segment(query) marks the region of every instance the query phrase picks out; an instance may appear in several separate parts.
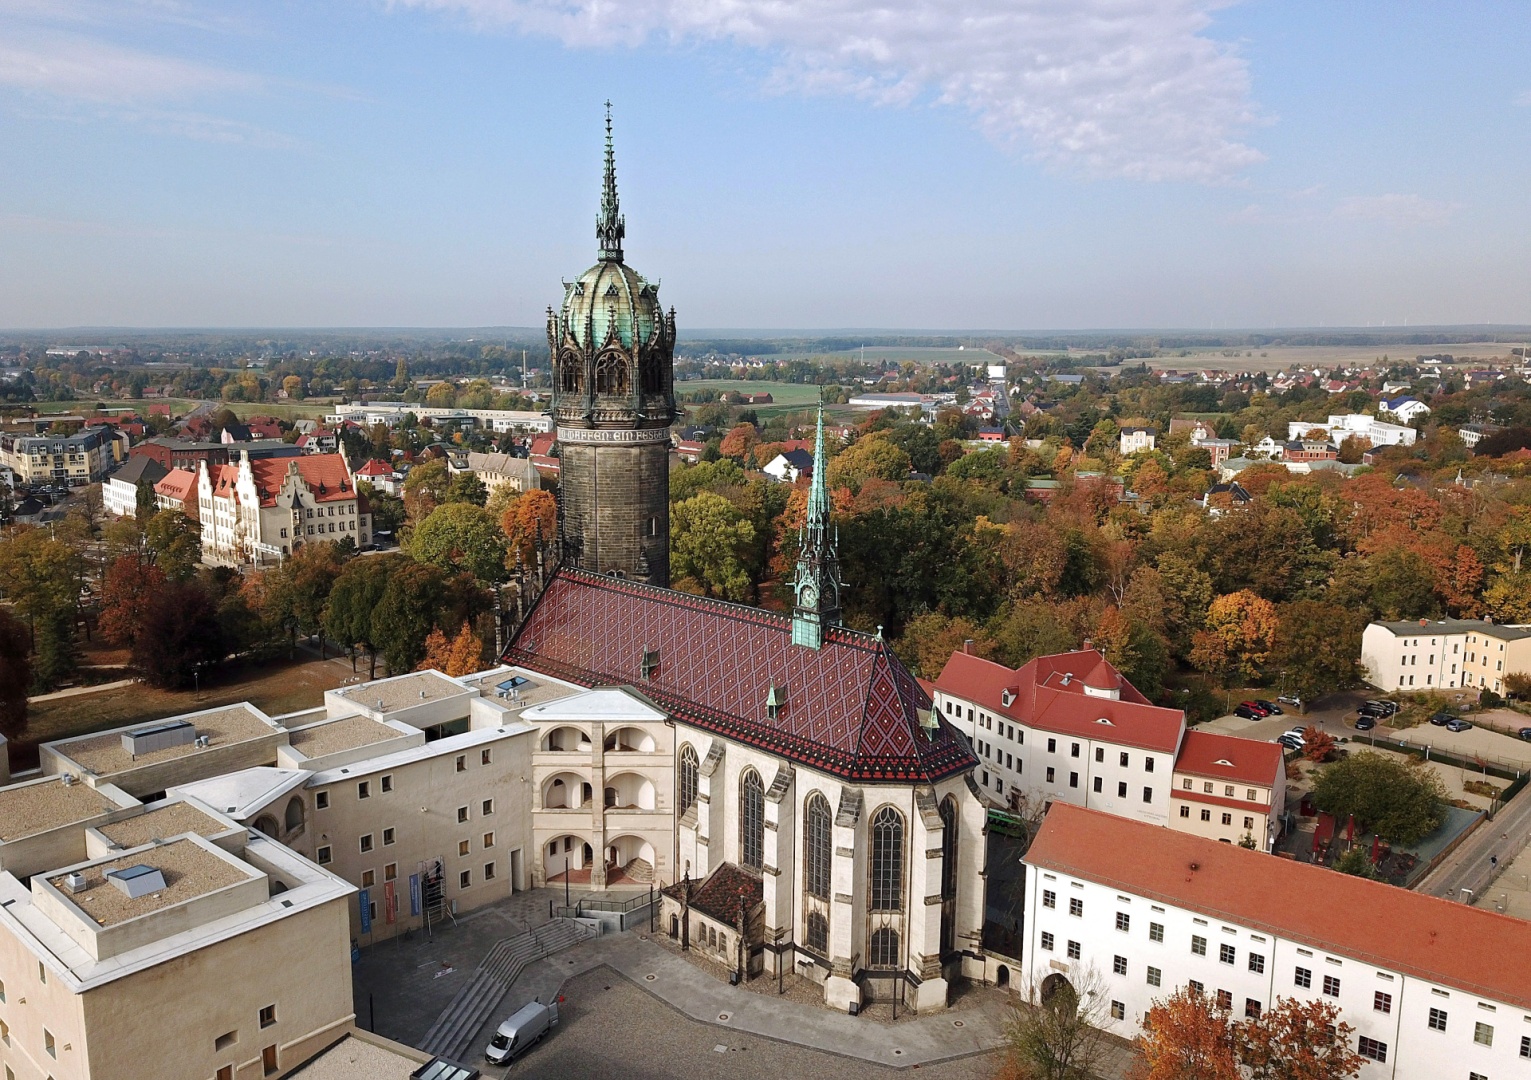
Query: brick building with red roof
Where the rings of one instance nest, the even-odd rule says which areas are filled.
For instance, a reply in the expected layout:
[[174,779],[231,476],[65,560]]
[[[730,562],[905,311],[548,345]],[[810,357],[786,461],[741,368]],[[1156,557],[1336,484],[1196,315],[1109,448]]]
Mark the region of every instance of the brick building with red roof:
[[1025,930],[1020,983],[1044,995],[1067,979],[1077,985],[1093,971],[1107,1004],[1106,1028],[1121,1037],[1134,1037],[1150,1004],[1190,985],[1230,1010],[1236,1018],[1257,1014],[1283,997],[1332,1003],[1354,1030],[1354,1046],[1364,1059],[1359,1080],[1390,1077],[1400,1080],[1522,1076],[1531,1049],[1531,923],[1304,863],[1061,803],[1053,804],[1025,857]]

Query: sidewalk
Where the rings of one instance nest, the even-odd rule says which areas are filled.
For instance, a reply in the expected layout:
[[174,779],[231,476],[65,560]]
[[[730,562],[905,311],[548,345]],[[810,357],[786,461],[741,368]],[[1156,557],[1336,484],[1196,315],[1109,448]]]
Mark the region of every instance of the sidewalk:
[[136,684],[138,680],[134,678],[120,680],[85,686],[80,686],[27,698],[28,705],[123,688]]

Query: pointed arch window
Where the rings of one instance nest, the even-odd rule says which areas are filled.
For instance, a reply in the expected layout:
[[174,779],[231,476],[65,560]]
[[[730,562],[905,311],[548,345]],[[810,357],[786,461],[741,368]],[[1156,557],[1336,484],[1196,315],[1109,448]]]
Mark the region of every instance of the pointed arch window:
[[604,353],[596,362],[595,372],[596,394],[607,396],[626,396],[629,392],[629,366],[626,358],[617,353]]
[[822,955],[828,953],[828,919],[822,912],[814,911],[808,914],[806,922],[806,944],[808,948]]
[[559,362],[560,385],[563,392],[568,393],[577,393],[581,391],[583,382],[583,363],[580,357],[572,353],[565,353],[560,357]]
[[804,889],[808,896],[825,901],[830,900],[832,847],[832,819],[828,800],[821,794],[815,793],[808,799],[804,827],[804,864],[805,872]]
[[898,932],[891,927],[880,927],[871,934],[869,945],[869,957],[870,967],[897,967],[899,962],[899,941]]
[[958,830],[957,811],[954,797],[948,796],[940,803],[939,812],[943,827],[942,852],[941,899],[946,900],[955,899],[957,886]]
[[763,869],[764,823],[764,785],[758,773],[751,769],[743,775],[740,791],[740,861],[743,866],[759,871]]
[[903,910],[903,890],[902,886],[903,864],[904,826],[902,815],[892,806],[884,806],[873,816],[871,832],[870,898],[872,911],[896,912]]
[[684,814],[696,800],[698,789],[699,763],[698,756],[694,748],[688,743],[682,746],[679,769],[679,813]]

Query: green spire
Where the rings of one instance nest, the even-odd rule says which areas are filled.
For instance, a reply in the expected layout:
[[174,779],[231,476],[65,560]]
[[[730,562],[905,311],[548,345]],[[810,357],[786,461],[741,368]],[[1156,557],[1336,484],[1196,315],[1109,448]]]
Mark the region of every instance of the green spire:
[[836,546],[830,531],[830,509],[827,491],[827,462],[824,450],[824,430],[822,403],[818,411],[812,479],[805,522],[799,536],[800,543],[794,586],[796,601],[793,614],[792,643],[816,649],[821,648],[826,630],[840,621],[840,587]]
[[597,235],[600,246],[600,260],[621,262],[623,258],[622,242],[625,236],[625,220],[620,213],[615,174],[611,108],[609,99],[605,104],[606,108],[605,123],[606,130],[605,145],[605,160],[601,209],[597,224]]

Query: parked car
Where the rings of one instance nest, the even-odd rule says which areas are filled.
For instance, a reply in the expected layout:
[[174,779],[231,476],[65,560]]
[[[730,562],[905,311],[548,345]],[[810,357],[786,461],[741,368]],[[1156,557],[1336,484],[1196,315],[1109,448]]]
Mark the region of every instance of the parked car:
[[1299,751],[1305,748],[1305,742],[1301,737],[1285,734],[1278,737],[1272,741],[1282,746],[1286,749],[1295,751]]
[[1389,701],[1372,699],[1363,703],[1359,710],[1362,714],[1371,715],[1380,719],[1388,717],[1397,712],[1398,706],[1395,702]]
[[1436,726],[1447,726],[1457,719],[1451,714],[1447,712],[1436,712],[1429,717],[1429,724]]
[[1294,727],[1283,734],[1305,741],[1305,727]]
[[533,1000],[500,1024],[485,1050],[485,1059],[494,1064],[507,1064],[543,1037],[558,1021],[558,1005],[556,1001],[546,1005]]
[[1262,717],[1270,715],[1270,710],[1260,703],[1252,700],[1247,700],[1240,703],[1243,707],[1254,711]]
[[1375,728],[1377,721],[1374,717],[1362,714],[1356,721],[1354,726],[1358,730],[1366,731]]
[[1301,697],[1294,695],[1280,695],[1277,700],[1282,704],[1289,705],[1300,709],[1303,703]]
[[1245,704],[1240,704],[1234,708],[1233,715],[1250,720],[1258,720],[1264,718],[1264,714],[1257,709],[1251,707]]
[[1265,699],[1255,699],[1255,703],[1267,711],[1267,715],[1283,715],[1284,711],[1280,706],[1275,703]]
[[1455,732],[1461,732],[1471,729],[1473,725],[1469,721],[1459,718],[1452,718],[1445,726],[1448,731]]
[[1524,727],[1518,730],[1518,734],[1521,739],[1531,741],[1531,727]]

